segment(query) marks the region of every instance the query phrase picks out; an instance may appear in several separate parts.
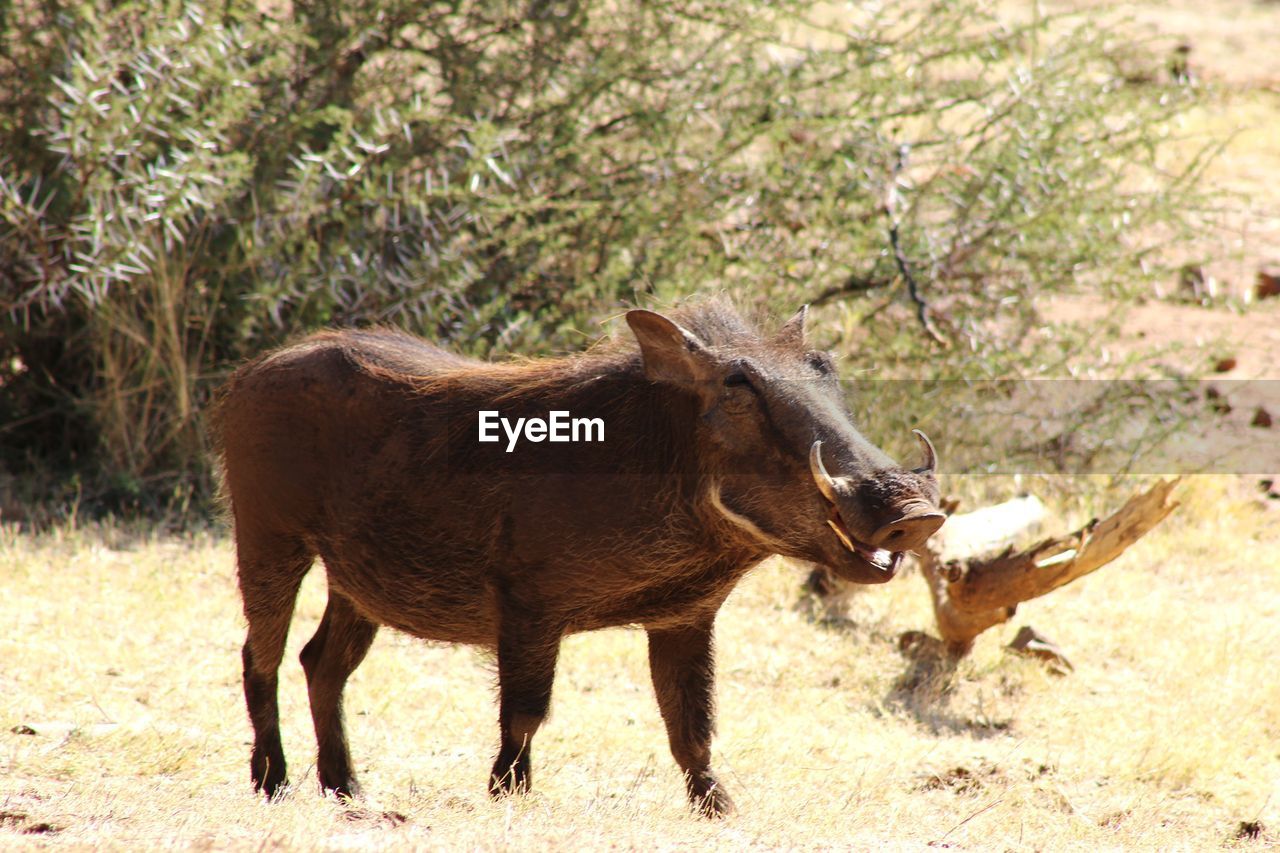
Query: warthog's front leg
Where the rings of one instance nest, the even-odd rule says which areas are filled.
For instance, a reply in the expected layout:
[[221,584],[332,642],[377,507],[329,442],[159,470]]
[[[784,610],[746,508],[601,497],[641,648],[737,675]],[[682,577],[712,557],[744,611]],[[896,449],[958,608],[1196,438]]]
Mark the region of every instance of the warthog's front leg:
[[734,805],[711,769],[711,742],[714,731],[714,666],[712,638],[714,617],[694,627],[648,631],[651,674],[661,712],[666,725],[673,756],[685,773],[688,795],[695,809],[708,817],[718,817],[734,812]]

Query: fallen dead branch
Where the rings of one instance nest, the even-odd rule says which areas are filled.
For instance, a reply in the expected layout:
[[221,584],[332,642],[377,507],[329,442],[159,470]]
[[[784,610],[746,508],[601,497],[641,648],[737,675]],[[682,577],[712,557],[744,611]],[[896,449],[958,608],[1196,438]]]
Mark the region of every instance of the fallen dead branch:
[[[966,513],[952,513],[944,527],[931,539],[919,562],[931,595],[939,639],[915,630],[902,635],[899,645],[904,654],[920,663],[944,658],[954,662],[968,653],[981,632],[1012,619],[1019,603],[1043,596],[1096,570],[1115,559],[1171,513],[1179,505],[1171,497],[1177,478],[1159,482],[1128,500],[1119,510],[1102,520],[1095,519],[1070,534],[1047,538],[1028,548],[1014,551],[1012,543],[1040,526],[1048,514],[1043,502],[1033,496],[1026,496]],[[841,611],[856,586],[840,581],[820,566],[811,572],[805,586],[820,606],[814,611],[830,619]],[[1027,626],[1009,646],[1011,651],[1044,660],[1055,672],[1066,673],[1073,667],[1059,647]],[[931,664],[921,672],[936,673],[937,667]]]
[[[931,594],[939,632],[948,652],[956,658],[968,653],[980,633],[1013,617],[1019,603],[1045,595],[1110,563],[1164,519],[1178,504],[1170,498],[1176,479],[1158,482],[1154,487],[1129,499],[1124,506],[1107,518],[1093,521],[1069,535],[1048,538],[1027,549],[1015,552],[1010,547],[991,557],[977,553],[957,554],[951,539],[944,539],[939,550],[929,549],[921,558],[921,566]],[[962,515],[952,519],[963,529]]]

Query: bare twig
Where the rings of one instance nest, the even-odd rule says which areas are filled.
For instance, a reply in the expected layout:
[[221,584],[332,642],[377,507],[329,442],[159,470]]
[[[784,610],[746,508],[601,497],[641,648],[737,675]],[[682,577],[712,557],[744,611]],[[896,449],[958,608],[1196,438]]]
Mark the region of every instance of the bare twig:
[[892,279],[868,277],[852,274],[841,283],[827,288],[810,299],[809,304],[815,306],[820,306],[852,293],[863,293],[886,286],[892,283]]
[[923,329],[932,340],[945,348],[950,346],[950,342],[938,332],[930,317],[930,307],[921,294],[900,242],[900,225],[897,214],[898,178],[904,168],[910,149],[908,145],[903,144],[898,147],[896,156],[884,202],[883,209],[889,222],[888,234],[897,267],[906,284],[908,294],[916,307],[916,315]]
[[934,843],[940,843],[953,832],[966,824],[975,818],[997,806],[1003,802],[1003,798],[998,798],[973,812],[949,829],[943,835],[936,839]]

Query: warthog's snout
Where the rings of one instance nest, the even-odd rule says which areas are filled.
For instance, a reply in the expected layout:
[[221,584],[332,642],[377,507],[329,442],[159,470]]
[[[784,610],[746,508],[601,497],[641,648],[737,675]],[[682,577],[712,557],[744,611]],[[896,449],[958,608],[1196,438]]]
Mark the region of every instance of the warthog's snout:
[[[831,505],[831,515],[828,524],[845,548],[859,556],[886,579],[895,574],[906,551],[918,551],[945,522],[946,516],[931,503],[913,495],[884,508],[896,517],[872,527],[867,524],[868,516],[862,509],[859,484],[848,477],[834,477],[829,474],[822,459],[822,441],[814,441],[810,451],[810,470],[817,487]],[[915,430],[925,455],[924,464],[908,474],[932,478],[936,464],[936,453],[932,444],[922,431]]]
[[876,548],[894,551],[916,551],[923,547],[926,542],[944,523],[945,515],[931,508],[923,511],[914,511],[893,522],[881,526],[870,538],[868,544]]

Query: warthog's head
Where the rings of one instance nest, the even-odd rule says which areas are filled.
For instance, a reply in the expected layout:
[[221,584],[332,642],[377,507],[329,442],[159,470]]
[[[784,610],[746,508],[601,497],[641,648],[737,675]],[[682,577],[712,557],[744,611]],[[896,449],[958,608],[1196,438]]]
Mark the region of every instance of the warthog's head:
[[807,348],[804,308],[770,338],[761,337],[727,309],[667,317],[644,309],[629,312],[626,319],[639,342],[647,378],[665,383],[692,399],[697,413],[693,430],[705,512],[717,515],[744,546],[823,564],[847,579],[865,583],[885,582],[894,576],[906,551],[919,549],[944,522],[935,475],[936,455],[927,437],[917,431],[924,459],[918,468],[903,468],[864,438],[853,425],[830,354]]

